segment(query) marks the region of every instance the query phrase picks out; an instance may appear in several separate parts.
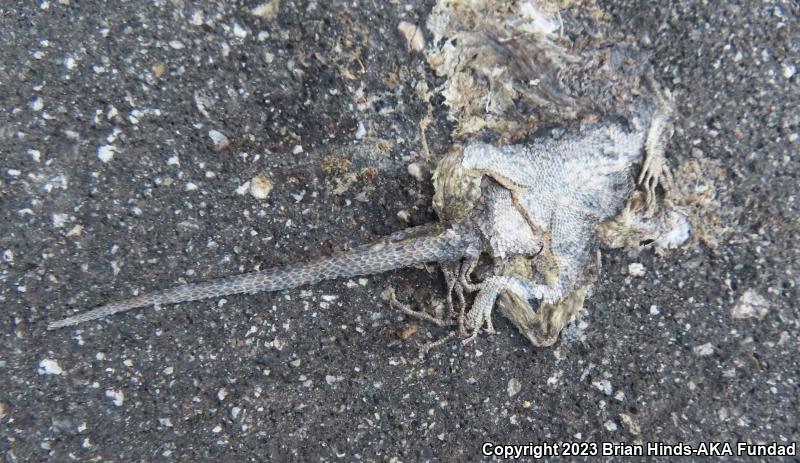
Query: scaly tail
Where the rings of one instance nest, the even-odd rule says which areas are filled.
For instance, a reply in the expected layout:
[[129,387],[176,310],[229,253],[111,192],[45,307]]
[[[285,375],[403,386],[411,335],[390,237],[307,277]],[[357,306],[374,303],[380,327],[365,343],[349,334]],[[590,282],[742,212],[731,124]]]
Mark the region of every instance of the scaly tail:
[[282,290],[331,279],[373,274],[425,262],[454,260],[469,255],[477,255],[480,243],[477,234],[471,227],[461,227],[458,231],[452,228],[431,236],[413,237],[397,241],[404,236],[415,236],[414,229],[393,235],[376,244],[359,247],[350,252],[306,263],[297,264],[223,278],[211,281],[184,285],[104,305],[83,313],[48,324],[49,330],[70,326],[137,308],[152,305],[172,304],[234,294]]

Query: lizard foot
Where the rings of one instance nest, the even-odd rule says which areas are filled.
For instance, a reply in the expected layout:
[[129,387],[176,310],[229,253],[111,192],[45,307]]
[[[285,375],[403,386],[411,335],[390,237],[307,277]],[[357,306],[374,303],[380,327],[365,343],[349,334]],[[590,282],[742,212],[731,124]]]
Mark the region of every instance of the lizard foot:
[[408,305],[401,302],[397,299],[394,289],[390,287],[383,291],[382,297],[389,302],[390,306],[409,316],[432,323],[437,326],[442,327],[448,327],[452,326],[456,323],[434,316],[422,311],[413,309]]
[[[444,276],[446,284],[446,302],[449,309],[450,313],[457,317],[459,329],[459,333],[465,333],[464,323],[466,306],[466,301],[463,289],[459,282],[456,274],[456,270],[452,268],[452,263],[445,262],[440,265],[441,270]],[[456,309],[453,300],[454,292],[458,300],[458,308]]]
[[470,343],[477,339],[478,334],[478,330],[475,330],[469,335],[461,340],[462,346],[465,346]]
[[[478,291],[478,287],[471,282],[470,275],[478,263],[478,259],[468,259],[458,262],[446,262],[441,264],[440,267],[445,279],[446,285],[446,299],[448,307],[453,315],[458,318],[459,336],[463,338],[468,336],[466,325],[466,315],[467,303],[465,293],[470,293]],[[456,309],[453,295],[455,296],[458,302]]]
[[644,149],[644,160],[637,183],[642,187],[646,197],[647,215],[650,216],[656,212],[656,187],[660,184],[668,194],[672,186],[672,176],[667,164],[665,156],[666,148],[674,130],[672,120],[674,105],[671,94],[667,91],[663,91],[654,83],[659,98],[658,105],[660,109],[654,116],[647,130]]
[[662,153],[650,153],[648,152],[644,161],[640,175],[637,182],[645,194],[645,203],[648,216],[652,216],[657,209],[656,202],[656,189],[660,184],[665,191],[671,190],[673,182],[672,175],[667,165]]
[[[522,318],[531,319],[535,317],[535,313],[527,301],[531,299],[536,299],[544,301],[549,301],[557,299],[558,291],[548,286],[535,284],[527,280],[511,276],[494,276],[473,287],[479,291],[467,316],[466,325],[469,334],[461,343],[466,344],[474,340],[481,331],[491,334],[495,333],[491,319],[491,313],[499,295],[503,293],[518,300],[524,309],[518,311],[521,318],[510,316],[511,320],[522,330],[522,326],[527,324],[522,322]],[[507,317],[510,313],[506,311]]]
[[466,345],[474,340],[482,330],[490,335],[496,333],[491,320],[491,314],[496,300],[499,294],[504,291],[514,291],[513,279],[506,277],[490,277],[483,282],[477,285],[473,285],[467,282],[465,277],[468,272],[462,272],[461,277],[463,284],[473,291],[478,291],[478,295],[476,296],[471,309],[467,315],[465,323],[468,336],[462,339],[462,344]]

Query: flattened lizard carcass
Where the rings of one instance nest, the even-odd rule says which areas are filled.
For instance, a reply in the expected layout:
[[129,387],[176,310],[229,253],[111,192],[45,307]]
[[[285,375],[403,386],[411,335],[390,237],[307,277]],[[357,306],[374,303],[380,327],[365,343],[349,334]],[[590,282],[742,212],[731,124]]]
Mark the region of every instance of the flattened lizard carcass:
[[[440,262],[447,281],[447,296],[452,316],[445,321],[407,307],[390,295],[391,303],[406,313],[442,324],[458,324],[461,338],[469,342],[483,330],[492,333],[491,312],[498,299],[501,310],[529,341],[538,346],[552,346],[561,331],[583,305],[599,263],[594,258],[599,243],[618,247],[646,242],[657,247],[671,247],[684,241],[689,231],[685,216],[670,207],[668,197],[670,177],[663,151],[672,133],[673,104],[669,93],[653,81],[645,59],[627,45],[610,45],[581,10],[563,10],[560,17],[564,25],[582,25],[571,34],[553,38],[554,29],[541,21],[556,17],[526,1],[514,15],[488,1],[473,1],[471,8],[451,9],[447,1],[436,6],[428,24],[436,37],[427,57],[431,66],[448,79],[442,92],[459,121],[453,138],[458,142],[438,164],[433,179],[435,190],[433,206],[441,222],[398,232],[377,243],[324,259],[173,288],[113,303],[51,323],[49,329],[61,328],[145,306],[171,304],[234,294],[284,290],[329,279],[377,273],[425,262]],[[481,255],[490,257],[492,267],[474,282],[473,277]],[[458,91],[477,91],[472,100],[459,101]],[[470,308],[466,304],[468,294],[475,294]]]

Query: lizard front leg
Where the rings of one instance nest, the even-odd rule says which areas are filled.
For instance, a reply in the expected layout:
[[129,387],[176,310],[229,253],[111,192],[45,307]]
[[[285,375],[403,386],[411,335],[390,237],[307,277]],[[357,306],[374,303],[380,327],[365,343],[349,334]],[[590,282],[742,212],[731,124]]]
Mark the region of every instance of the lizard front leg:
[[656,188],[660,183],[665,190],[669,190],[672,184],[672,176],[665,158],[666,145],[672,134],[672,125],[667,116],[659,113],[653,120],[647,132],[645,147],[644,159],[639,177],[638,183],[644,192],[648,213],[652,214],[656,209]]
[[640,174],[637,183],[644,190],[648,216],[656,212],[656,187],[660,184],[668,192],[672,185],[672,176],[666,161],[665,153],[668,142],[672,136],[674,129],[672,121],[672,115],[674,111],[674,103],[671,95],[668,90],[663,90],[654,82],[650,84],[655,86],[658,110],[653,116],[647,129],[644,147],[644,158]]

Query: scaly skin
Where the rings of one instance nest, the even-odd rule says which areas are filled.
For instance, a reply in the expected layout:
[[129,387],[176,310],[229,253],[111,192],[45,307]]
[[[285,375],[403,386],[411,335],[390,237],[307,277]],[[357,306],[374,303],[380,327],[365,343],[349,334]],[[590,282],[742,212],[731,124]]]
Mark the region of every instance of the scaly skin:
[[[396,234],[376,244],[359,247],[350,252],[306,263],[302,263],[219,279],[211,281],[184,285],[104,305],[83,313],[48,324],[50,330],[66,327],[146,306],[173,304],[243,293],[251,294],[260,292],[284,290],[331,279],[373,274],[425,262],[439,262],[457,260],[469,256],[476,256],[479,251],[480,243],[475,227],[465,222],[456,224],[440,233],[429,236],[415,237],[397,240],[406,235],[416,235],[413,229]],[[430,227],[422,226],[423,231],[429,231]]]

